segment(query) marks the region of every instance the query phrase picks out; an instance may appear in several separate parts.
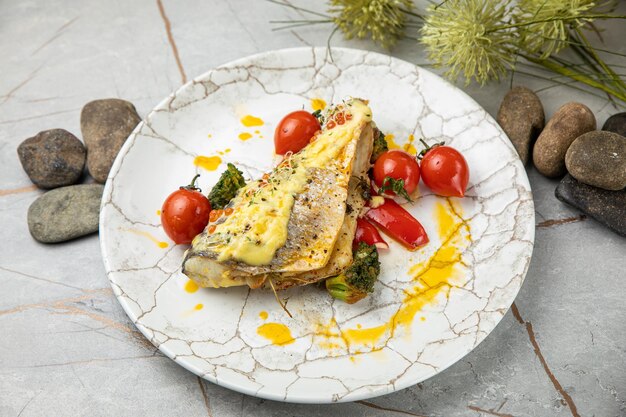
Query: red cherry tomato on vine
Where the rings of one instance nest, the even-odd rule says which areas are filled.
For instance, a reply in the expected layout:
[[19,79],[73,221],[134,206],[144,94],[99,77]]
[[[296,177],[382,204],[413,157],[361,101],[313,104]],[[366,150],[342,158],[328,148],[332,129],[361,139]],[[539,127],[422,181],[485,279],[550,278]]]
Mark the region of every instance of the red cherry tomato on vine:
[[393,196],[399,193],[394,191],[394,185],[399,180],[403,180],[403,187],[406,192],[406,195],[410,195],[417,187],[420,179],[420,169],[415,157],[401,150],[389,150],[378,157],[374,164],[373,173],[373,180],[377,187],[383,187],[384,194]]
[[420,164],[423,183],[427,186],[437,195],[451,197],[463,197],[465,193],[469,179],[469,168],[465,159],[461,153],[455,149],[441,144],[426,148]]
[[195,236],[202,232],[208,223],[211,207],[208,199],[200,192],[201,190],[195,186],[195,182],[199,175],[196,175],[189,186],[182,187],[168,196],[163,204],[161,212],[161,222],[166,233],[176,244],[187,244],[191,242]]
[[314,135],[321,127],[316,117],[304,110],[300,110],[287,114],[279,123],[276,128],[274,137],[275,149],[276,154],[283,155],[289,151],[296,153],[306,146]]

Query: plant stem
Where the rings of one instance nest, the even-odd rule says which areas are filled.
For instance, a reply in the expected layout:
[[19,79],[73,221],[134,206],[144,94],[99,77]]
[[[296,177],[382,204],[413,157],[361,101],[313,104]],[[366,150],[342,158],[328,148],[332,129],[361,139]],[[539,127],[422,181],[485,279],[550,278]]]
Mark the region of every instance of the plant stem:
[[295,23],[304,23],[308,24],[323,23],[330,23],[334,20],[330,19],[320,20],[299,20],[293,19],[295,20],[271,20],[268,22],[274,24],[283,23],[281,24],[288,23],[286,24]]
[[294,28],[299,27],[308,26],[316,24],[321,24],[330,23],[332,22],[326,22],[320,21],[318,22],[313,22],[295,23],[277,27],[272,29],[272,31],[282,30]]
[[601,66],[605,73],[611,77],[612,84],[618,89],[626,93],[626,86],[624,83],[614,71],[599,57],[582,32],[578,27],[574,30],[577,34],[579,39],[584,45],[583,49],[597,64]]
[[423,16],[419,14],[406,9],[400,8],[400,11],[406,14],[411,16],[416,17],[423,21],[425,20]]
[[[574,89],[598,98],[605,99],[607,98],[601,95],[577,86],[575,85],[570,85],[570,82],[565,82],[560,81],[551,79],[540,75],[529,72],[524,71],[516,70],[516,73],[522,75],[539,79],[545,81],[551,82],[563,86]],[[554,84],[548,87],[551,88],[556,87]],[[576,80],[572,80],[571,82],[577,82]],[[539,69],[543,69],[538,67],[537,67]]]
[[592,87],[603,91],[619,99],[624,102],[626,102],[626,95],[624,92],[617,90],[595,80],[588,76],[564,66],[550,59],[539,59],[533,56],[521,55],[524,58],[529,61],[542,66],[546,68]]
[[517,28],[531,25],[539,23],[544,23],[556,21],[566,21],[584,19],[626,19],[626,15],[597,14],[592,14],[588,15],[582,15],[574,17],[556,17],[529,21],[522,23],[508,24],[497,26],[486,32],[491,33],[497,31],[505,29]]
[[[602,52],[613,55],[624,57],[626,57],[626,54],[625,54],[596,47],[593,47],[596,52]],[[571,45],[584,46],[581,42],[576,42],[568,39],[567,43]],[[559,41],[562,39],[544,36],[543,37],[544,39],[549,40]]]
[[281,2],[276,0],[265,0],[268,1],[268,2],[287,7],[307,13],[315,15],[322,17],[329,18],[330,16],[317,12],[290,4],[285,2]]

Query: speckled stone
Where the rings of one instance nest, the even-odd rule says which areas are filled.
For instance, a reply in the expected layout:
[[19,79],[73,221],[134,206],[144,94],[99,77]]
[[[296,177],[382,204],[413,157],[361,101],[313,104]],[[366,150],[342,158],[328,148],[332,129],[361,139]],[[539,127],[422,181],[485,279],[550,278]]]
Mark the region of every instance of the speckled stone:
[[545,116],[542,104],[538,96],[531,90],[526,87],[516,86],[507,93],[502,102],[498,111],[497,120],[513,144],[524,165],[528,162],[532,143],[540,133],[544,126],[545,122]]
[[87,147],[87,166],[90,174],[97,182],[104,183],[117,154],[129,135],[141,120],[133,104],[127,101],[118,99],[102,99],[87,103],[83,108],[81,114],[81,131]]
[[79,139],[71,133],[62,129],[53,129],[40,132],[35,136],[24,140],[18,147],[17,152],[21,163],[25,171],[33,183],[41,188],[48,189],[75,184],[80,178],[84,169],[86,153],[85,147]]
[[613,132],[626,137],[626,112],[616,113],[618,114],[613,115],[607,119],[602,128],[602,130],[607,131]]
[[579,136],[596,128],[596,121],[593,112],[586,106],[580,103],[570,102],[560,107],[550,120],[538,138],[533,150],[533,162],[538,171],[545,176],[551,178],[560,177],[566,173],[565,156],[567,150],[573,141]]
[[622,236],[626,236],[626,190],[614,191],[610,191],[591,186],[578,181],[570,175],[567,175],[559,184],[556,189],[555,194],[558,199],[578,209],[602,223]]
[[84,184],[58,188],[44,194],[34,201],[28,210],[27,220],[30,233],[35,239],[43,243],[53,243],[66,241],[98,231],[100,202],[104,187],[99,184]]
[[570,174],[580,182],[608,190],[620,190],[626,187],[626,138],[613,132],[599,131],[593,131],[584,134],[577,138],[568,149],[565,159],[567,169]]

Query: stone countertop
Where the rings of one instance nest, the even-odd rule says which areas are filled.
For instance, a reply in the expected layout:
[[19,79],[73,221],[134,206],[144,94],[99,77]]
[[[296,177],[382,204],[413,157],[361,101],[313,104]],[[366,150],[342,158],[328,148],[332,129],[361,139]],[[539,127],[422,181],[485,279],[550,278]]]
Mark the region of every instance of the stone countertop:
[[[159,353],[133,326],[114,297],[104,272],[97,235],[58,245],[39,244],[30,237],[26,222],[27,207],[40,195],[21,168],[16,152],[18,143],[42,130],[61,127],[79,135],[80,108],[90,100],[116,96],[134,102],[141,116],[188,79],[222,63],[261,51],[306,45],[325,46],[330,28],[303,28],[297,31],[272,31],[268,20],[298,16],[287,9],[259,0],[180,2],[165,0],[52,2],[0,2],[0,165],[0,224],[3,241],[0,257],[0,416],[132,416],[173,415],[200,416],[404,416],[626,416],[626,311],[621,297],[626,296],[626,240],[558,201],[553,195],[557,182],[543,178],[531,167],[528,171],[535,199],[537,225],[534,255],[524,285],[510,312],[478,348],[443,373],[415,386],[389,395],[355,403],[317,406],[278,403],[246,396],[201,380]],[[566,87],[548,88],[541,80],[516,75],[515,82],[539,91],[548,117],[565,101],[581,100],[595,112],[600,125],[615,111],[606,101]],[[509,82],[481,87],[472,85],[464,89],[494,116]],[[626,53],[624,22],[606,22],[605,40],[611,49]],[[391,54],[418,64],[426,62],[413,41],[402,41]],[[333,45],[377,50],[368,42],[346,41],[335,35]]]

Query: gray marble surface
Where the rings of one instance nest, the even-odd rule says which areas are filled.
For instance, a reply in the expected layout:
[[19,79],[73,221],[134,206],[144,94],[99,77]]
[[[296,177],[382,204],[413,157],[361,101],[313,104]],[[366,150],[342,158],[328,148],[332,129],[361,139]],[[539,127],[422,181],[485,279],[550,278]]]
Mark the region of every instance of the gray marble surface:
[[[537,219],[536,244],[529,273],[512,310],[478,348],[451,368],[416,386],[382,397],[348,404],[313,406],[277,403],[245,396],[203,381],[158,353],[132,325],[112,294],[102,264],[97,235],[62,244],[45,246],[34,241],[28,233],[25,212],[41,192],[33,187],[17,160],[16,147],[22,140],[42,130],[60,127],[79,135],[80,107],[94,98],[119,97],[132,101],[142,115],[186,80],[218,64],[256,52],[303,45],[325,45],[330,29],[322,27],[273,32],[268,20],[299,16],[263,0],[183,2],[165,1],[0,1],[0,228],[3,241],[0,260],[0,416],[132,416],[173,415],[200,416],[433,416],[626,416],[626,312],[622,297],[626,295],[626,240],[557,201],[553,195],[556,181],[544,179],[532,167],[528,170],[534,194]],[[560,86],[539,92],[549,117],[564,102],[579,99],[595,111],[600,124],[615,111],[606,101]],[[503,83],[480,88],[472,85],[464,89],[494,115],[509,83]],[[626,24],[616,21],[605,24],[605,39],[610,48],[625,53]],[[426,62],[413,41],[402,41],[391,54],[416,63]],[[514,81],[539,91],[547,85],[539,80],[517,76]],[[337,35],[332,44],[373,49],[369,43],[343,40]]]

